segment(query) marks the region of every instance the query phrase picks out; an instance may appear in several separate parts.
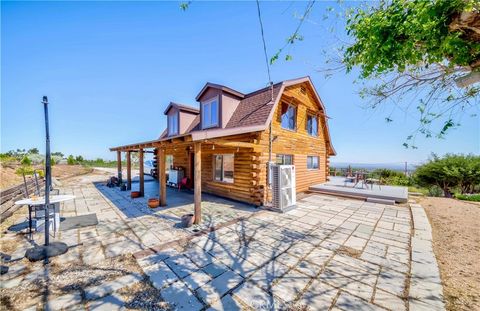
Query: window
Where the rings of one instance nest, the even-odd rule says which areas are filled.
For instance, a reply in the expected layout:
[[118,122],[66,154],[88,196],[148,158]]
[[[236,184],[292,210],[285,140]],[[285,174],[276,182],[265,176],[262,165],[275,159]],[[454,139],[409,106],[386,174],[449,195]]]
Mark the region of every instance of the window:
[[281,124],[282,128],[291,130],[295,130],[296,128],[296,110],[295,106],[289,104],[283,103],[282,102],[281,111]]
[[234,182],[234,154],[224,154],[222,155],[214,155],[214,180],[223,182],[232,183]]
[[307,115],[307,130],[308,134],[314,136],[318,136],[318,119],[316,116],[312,115]]
[[202,103],[202,128],[207,128],[214,127],[219,125],[219,120],[218,99],[216,98],[212,100],[204,103]]
[[281,165],[293,165],[293,155],[289,155],[277,154],[276,159],[276,164]]
[[165,167],[166,173],[169,173],[170,170],[173,165],[173,155],[166,155],[165,160],[166,164],[165,162]]
[[307,169],[319,169],[319,157],[317,156],[307,156]]
[[168,134],[169,136],[178,134],[179,123],[178,122],[178,112],[177,112],[172,115],[168,115]]

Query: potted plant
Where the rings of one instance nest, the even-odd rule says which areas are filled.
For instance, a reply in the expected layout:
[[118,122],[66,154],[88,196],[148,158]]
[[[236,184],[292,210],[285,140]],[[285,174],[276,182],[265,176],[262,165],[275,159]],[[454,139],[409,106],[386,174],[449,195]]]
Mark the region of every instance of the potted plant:
[[131,191],[131,195],[130,193],[131,198],[136,198],[140,197],[140,191]]
[[159,205],[159,199],[157,198],[149,198],[148,201],[148,206],[151,208],[157,208]]

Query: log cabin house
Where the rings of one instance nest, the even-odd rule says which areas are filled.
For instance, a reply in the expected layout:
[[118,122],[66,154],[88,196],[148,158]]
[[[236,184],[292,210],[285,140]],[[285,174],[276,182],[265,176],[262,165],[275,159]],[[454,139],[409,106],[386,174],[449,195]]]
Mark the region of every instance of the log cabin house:
[[131,152],[139,152],[140,176],[140,191],[142,195],[144,190],[143,163],[143,155],[146,149],[153,149],[157,167],[158,177],[165,182],[159,182],[160,204],[166,206],[166,175],[170,165],[183,168],[185,176],[194,190],[195,213],[199,216],[201,203],[201,191],[259,206],[265,205],[270,199],[267,182],[267,166],[271,152],[272,160],[278,164],[294,164],[296,171],[296,192],[306,191],[309,186],[327,181],[329,165],[329,157],[335,155],[329,133],[325,108],[310,78],[302,78],[283,81],[262,89],[246,94],[222,85],[207,83],[195,98],[199,103],[199,109],[171,102],[163,112],[167,117],[167,127],[158,139],[110,148],[117,153],[119,177],[121,180],[121,153],[126,152],[127,168],[127,189],[131,189]]

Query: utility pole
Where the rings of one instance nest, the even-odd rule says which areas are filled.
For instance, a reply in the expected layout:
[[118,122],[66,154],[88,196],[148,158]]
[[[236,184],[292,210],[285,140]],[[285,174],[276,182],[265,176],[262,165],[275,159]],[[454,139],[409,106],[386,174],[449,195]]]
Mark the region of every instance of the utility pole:
[[405,172],[405,176],[409,177],[408,176],[408,165],[406,160],[405,163],[405,170],[404,168]]
[[49,226],[50,228],[49,216],[50,202],[49,198],[51,179],[51,165],[50,142],[49,132],[48,111],[48,100],[47,96],[43,96],[43,100],[42,102],[44,106],[45,121],[46,137],[46,150],[45,173],[45,179],[46,177],[45,184],[45,246],[49,246]]

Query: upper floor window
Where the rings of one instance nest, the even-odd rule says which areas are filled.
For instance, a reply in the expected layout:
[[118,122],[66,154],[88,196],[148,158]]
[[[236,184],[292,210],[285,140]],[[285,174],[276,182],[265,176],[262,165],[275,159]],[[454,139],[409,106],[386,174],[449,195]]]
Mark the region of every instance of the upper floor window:
[[307,115],[307,130],[308,134],[314,136],[318,136],[318,119],[316,116],[312,115]]
[[169,136],[178,134],[179,127],[178,112],[171,115],[168,115],[168,134]]
[[293,155],[279,154],[277,154],[276,159],[276,164],[281,165],[293,165]]
[[281,108],[281,124],[282,128],[291,130],[295,130],[296,128],[296,107],[292,105],[286,103],[282,103]]
[[216,97],[215,99],[202,103],[202,128],[206,128],[218,126],[219,124],[219,117],[218,100]]
[[221,155],[214,155],[214,180],[223,182],[232,183],[234,182],[234,154],[223,154]]
[[307,169],[319,169],[319,157],[317,156],[307,156]]

